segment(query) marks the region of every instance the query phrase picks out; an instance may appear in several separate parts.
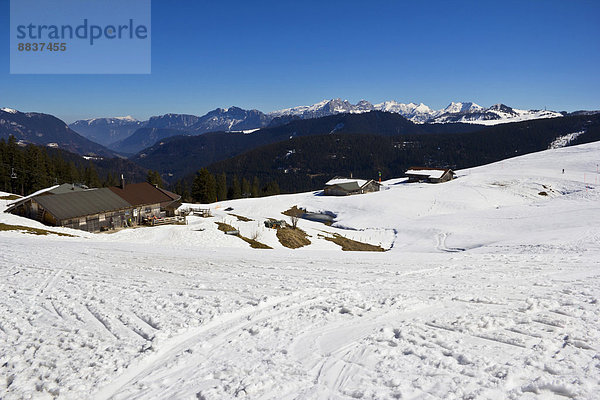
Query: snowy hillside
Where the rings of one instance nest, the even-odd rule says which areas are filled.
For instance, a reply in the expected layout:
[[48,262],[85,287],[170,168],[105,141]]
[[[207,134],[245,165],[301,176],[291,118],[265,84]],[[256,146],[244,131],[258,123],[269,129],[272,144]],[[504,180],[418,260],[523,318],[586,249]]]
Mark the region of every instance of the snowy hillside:
[[[218,399],[244,397],[252,399],[461,398],[510,399],[598,398],[600,335],[600,176],[598,172],[600,142],[556,149],[457,172],[458,179],[438,185],[408,184],[402,179],[388,180],[382,192],[345,197],[324,197],[319,192],[230,201],[210,205],[214,218],[189,217],[189,225],[131,229],[109,234],[91,234],[60,228],[50,228],[17,216],[0,213],[0,376],[0,399],[38,398],[151,399],[177,398]],[[282,247],[274,230],[263,227],[266,218],[289,219],[280,213],[294,206],[337,215],[332,226],[300,219],[298,227],[307,233],[310,245],[294,250]],[[390,249],[385,252],[346,252],[326,238],[335,234]],[[274,249],[251,249],[247,242],[219,231],[215,222],[226,223]],[[76,237],[26,234],[27,226],[70,234]],[[1,209],[11,200],[0,200]]]
[[517,122],[535,119],[562,117],[562,114],[557,112],[544,110],[522,110],[512,108],[503,104],[496,104],[486,109],[478,105],[471,103],[451,103],[447,108],[441,111],[435,116],[427,122],[434,123],[448,123],[452,122],[473,123],[487,125],[496,125],[502,123]]

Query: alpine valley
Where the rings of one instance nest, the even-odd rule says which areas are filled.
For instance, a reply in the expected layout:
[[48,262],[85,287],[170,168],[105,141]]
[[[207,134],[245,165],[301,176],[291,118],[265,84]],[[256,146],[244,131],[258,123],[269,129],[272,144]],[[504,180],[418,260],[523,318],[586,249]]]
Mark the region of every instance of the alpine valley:
[[285,124],[296,119],[311,119],[340,114],[354,114],[375,111],[381,111],[398,114],[416,124],[447,123],[463,123],[489,125],[535,119],[560,117],[567,113],[542,110],[522,110],[499,104],[486,108],[471,102],[452,102],[445,109],[435,110],[422,103],[400,103],[393,100],[375,104],[362,100],[355,104],[339,99],[325,100],[309,106],[301,106],[264,113],[258,110],[246,110],[236,107],[218,108],[202,116],[182,114],[168,114],[152,117],[146,121],[139,121],[130,117],[100,118],[76,121],[69,125],[71,129],[92,140],[119,152],[131,154],[136,153],[160,140],[181,134],[194,135],[217,131],[244,131]]
[[130,116],[81,120],[68,125],[52,115],[19,111],[8,108],[0,108],[0,138],[6,141],[12,136],[20,147],[37,146],[38,150],[17,157],[14,148],[7,150],[2,169],[9,171],[16,167],[23,181],[19,183],[23,193],[37,190],[40,182],[60,180],[71,173],[46,162],[44,179],[37,179],[22,161],[39,153],[62,158],[89,172],[78,176],[94,176],[92,166],[98,171],[98,178],[82,178],[82,183],[108,185],[123,173],[129,181],[136,181],[148,171],[152,179],[181,194],[189,193],[196,173],[203,168],[216,175],[223,175],[228,183],[259,181],[263,186],[262,193],[310,191],[321,188],[324,182],[337,175],[353,175],[372,179],[380,172],[385,176],[400,176],[411,165],[451,168],[467,168],[553,147],[600,140],[600,114],[594,111],[560,112],[541,110],[521,110],[498,104],[485,108],[473,103],[453,102],[443,109],[434,110],[424,104],[388,102],[373,104],[363,100],[355,104],[334,98],[309,106],[295,107],[267,113],[235,107],[219,108],[199,117],[187,114],[166,114],[139,121]]

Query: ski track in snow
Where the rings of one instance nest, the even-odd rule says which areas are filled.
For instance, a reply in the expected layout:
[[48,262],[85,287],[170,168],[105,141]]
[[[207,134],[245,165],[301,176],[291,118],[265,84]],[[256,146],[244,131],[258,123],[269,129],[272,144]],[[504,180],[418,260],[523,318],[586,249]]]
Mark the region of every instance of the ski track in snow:
[[[330,242],[318,242],[317,231],[335,228],[302,221],[316,249],[255,251],[244,247],[244,242],[217,233],[213,219],[195,221],[188,227],[163,227],[70,238],[36,236],[13,232],[0,232],[0,398],[129,399],[396,399],[599,399],[600,388],[600,215],[598,190],[582,188],[576,165],[539,158],[533,170],[525,157],[463,172],[455,182],[438,186],[399,186],[378,194],[390,199],[396,190],[409,206],[388,212],[372,209],[380,229],[366,227],[362,204],[369,196],[338,199],[294,195],[277,197],[261,209],[255,201],[233,202],[237,213],[255,218],[267,215],[267,208],[284,210],[304,199],[311,206],[337,211],[342,225],[363,230],[337,231],[350,237],[388,240],[393,249],[385,253],[342,252]],[[535,180],[548,163],[566,168],[570,176]],[[572,154],[574,163],[589,162],[571,147],[542,154]],[[530,171],[525,178],[505,173],[505,169]],[[272,231],[261,232],[266,243],[273,244]],[[257,222],[233,222],[250,228]]]
[[[42,255],[57,251],[57,243],[40,240],[30,249],[31,241],[12,238],[3,241],[3,254],[20,258],[19,274],[5,276],[2,298],[2,369],[7,381],[2,398],[20,398],[45,392],[67,398],[124,399],[151,398],[233,398],[243,395],[252,398],[383,398],[426,396],[433,398],[520,398],[539,394],[543,399],[552,394],[581,398],[593,398],[600,373],[597,364],[600,339],[597,306],[600,285],[597,259],[588,255],[505,254],[431,253],[427,262],[412,254],[403,261],[389,261],[376,256],[363,258],[358,266],[335,267],[339,255],[328,254],[292,259],[280,254],[264,262],[245,260],[243,252],[226,257],[200,252],[179,252],[166,256],[155,250],[143,257],[133,253],[128,258],[113,245],[93,248],[99,260],[67,262],[56,272],[46,266]],[[82,242],[61,243],[61,259],[72,260],[81,256]],[[163,269],[167,259],[172,266],[172,273]]]

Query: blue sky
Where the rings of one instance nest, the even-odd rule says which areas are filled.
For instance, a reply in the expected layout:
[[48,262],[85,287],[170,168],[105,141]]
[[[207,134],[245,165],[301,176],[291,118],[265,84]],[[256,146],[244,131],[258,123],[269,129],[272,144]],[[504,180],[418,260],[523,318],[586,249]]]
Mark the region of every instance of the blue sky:
[[354,102],[365,99],[374,103],[392,99],[402,102],[422,102],[434,108],[443,108],[451,101],[473,101],[485,107],[500,102],[519,108],[546,108],[555,110],[600,109],[600,2],[594,1],[438,1],[423,2],[379,1],[228,2],[152,0],[152,73],[148,75],[9,75],[9,0],[0,1],[0,106],[53,114],[69,122],[81,118],[131,115],[140,119],[171,112],[201,115],[214,108],[232,106],[269,111],[339,97]]

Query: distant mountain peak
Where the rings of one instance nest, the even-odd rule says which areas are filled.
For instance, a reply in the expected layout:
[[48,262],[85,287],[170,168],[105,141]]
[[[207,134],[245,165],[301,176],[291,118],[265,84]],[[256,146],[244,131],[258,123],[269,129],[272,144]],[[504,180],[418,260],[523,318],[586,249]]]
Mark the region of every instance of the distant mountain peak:
[[442,112],[449,113],[456,113],[475,112],[483,110],[484,108],[475,103],[471,102],[451,102]]
[[126,115],[128,116],[120,117],[114,117],[114,119],[126,121],[139,121],[130,115]]
[[4,113],[0,119],[0,138],[6,139],[10,136],[14,136],[20,143],[29,143],[54,147],[80,154],[85,155],[115,156],[116,154],[103,146],[88,139],[80,135],[69,127],[65,122],[52,115],[35,112],[29,112],[25,113],[9,108],[1,108],[0,111]]

